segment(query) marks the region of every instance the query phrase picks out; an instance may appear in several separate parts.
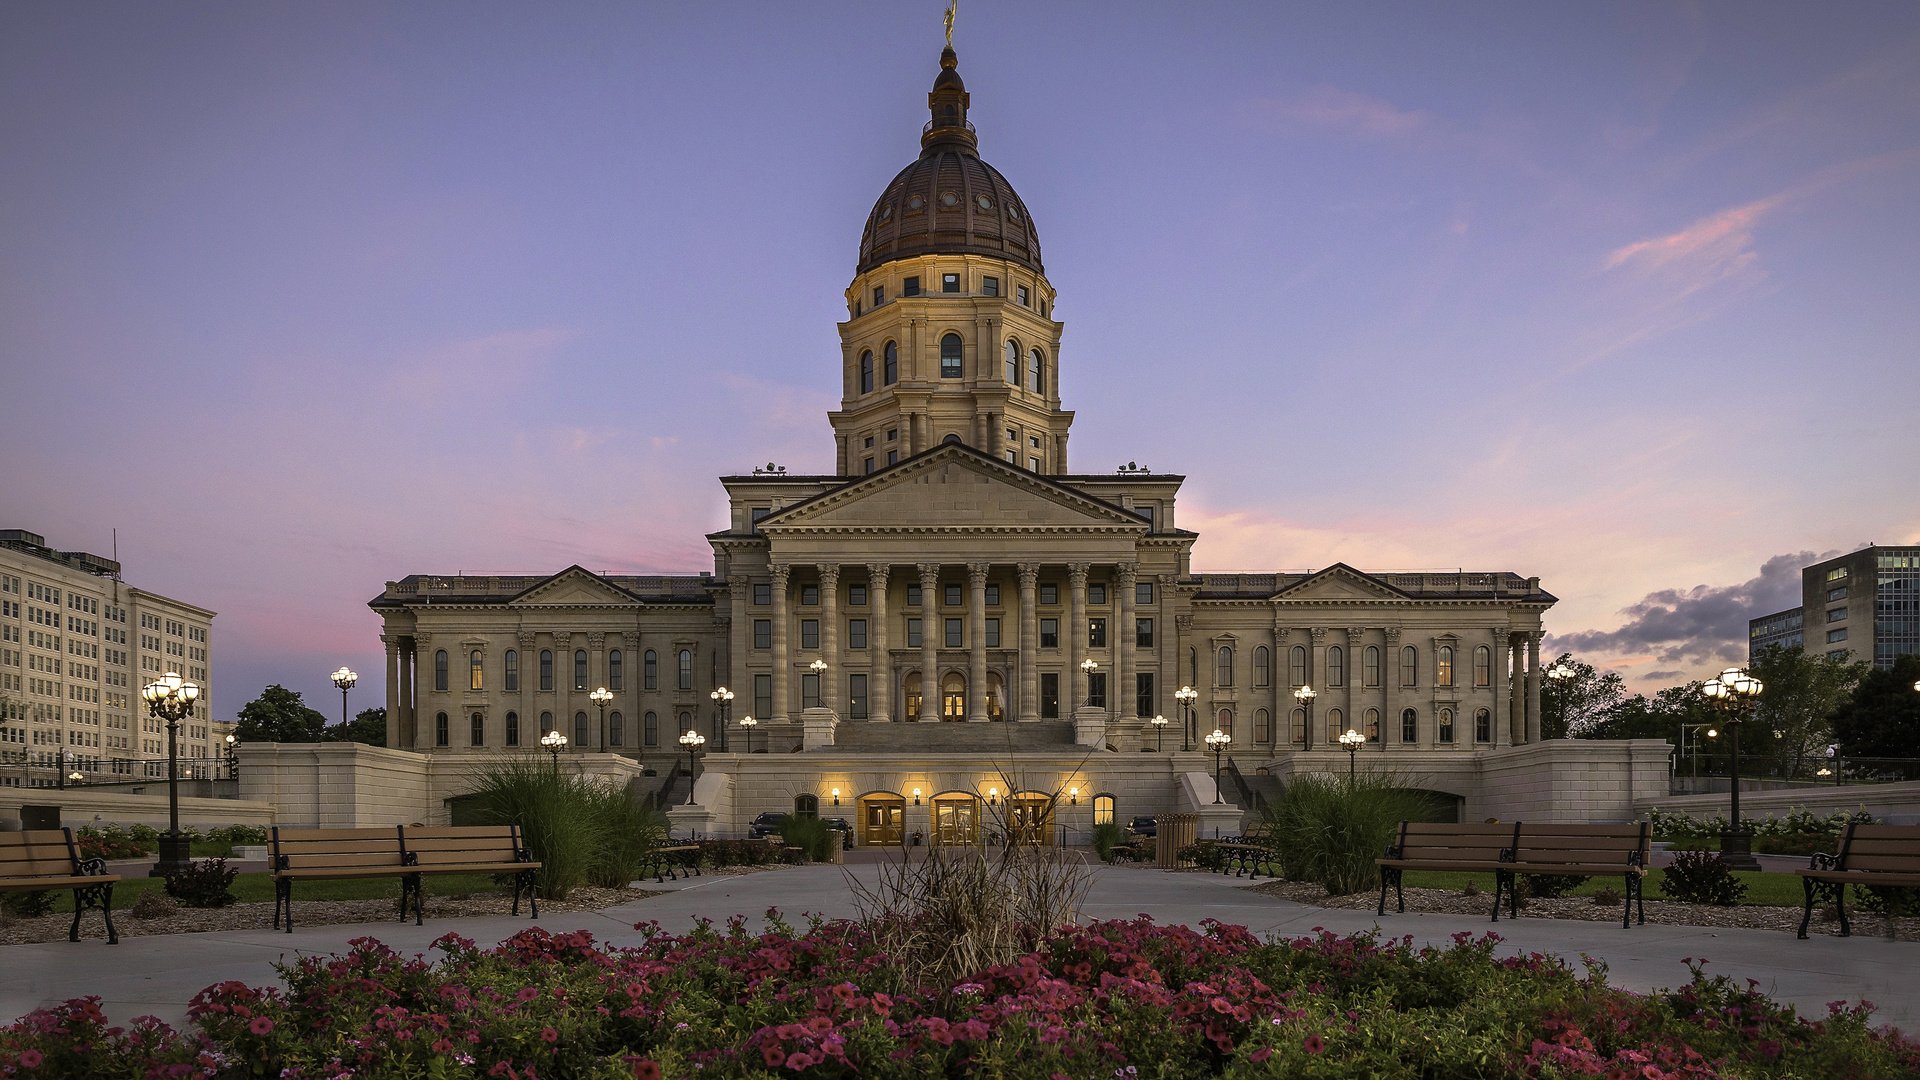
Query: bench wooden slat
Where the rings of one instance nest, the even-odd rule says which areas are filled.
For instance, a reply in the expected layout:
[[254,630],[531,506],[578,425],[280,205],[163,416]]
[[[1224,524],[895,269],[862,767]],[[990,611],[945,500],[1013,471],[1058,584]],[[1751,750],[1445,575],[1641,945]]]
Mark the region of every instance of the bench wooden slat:
[[1844,863],[1844,869],[1851,872],[1855,871],[1920,873],[1920,852],[1904,855],[1879,854],[1859,855],[1853,850],[1849,850]]
[[97,859],[83,859],[69,828],[0,832],[0,892],[33,892],[57,889],[72,889],[74,909],[68,940],[79,941],[79,925],[84,911],[96,907],[102,911],[109,945],[119,943],[111,912],[113,887],[121,878],[103,871],[104,863]]

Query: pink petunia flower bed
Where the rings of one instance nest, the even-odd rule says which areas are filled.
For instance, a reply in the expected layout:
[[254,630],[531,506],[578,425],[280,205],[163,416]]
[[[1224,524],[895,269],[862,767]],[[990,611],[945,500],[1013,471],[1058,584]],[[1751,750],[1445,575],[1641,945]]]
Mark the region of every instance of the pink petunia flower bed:
[[372,938],[356,939],[346,953],[283,965],[281,988],[218,983],[195,996],[189,1032],[147,1018],[111,1027],[93,998],[33,1013],[0,1032],[0,1077],[362,1077],[881,1077],[1139,1078],[1349,1076],[1678,1078],[1803,1076],[1920,1077],[1920,1043],[1869,1026],[1870,1006],[1833,1003],[1824,1017],[1808,1019],[1691,961],[1692,980],[1672,992],[1644,996],[1609,987],[1599,964],[1577,969],[1550,956],[1497,956],[1497,936],[1459,935],[1448,949],[1364,936],[1261,941],[1241,927],[1210,923],[1198,931],[1140,920],[1099,923],[1058,933],[1015,961],[931,986],[914,962],[884,954],[868,927],[835,921],[793,928],[769,911],[771,931],[750,935],[741,919],[675,937],[643,923],[644,944],[612,949],[585,935],[528,930],[490,949],[450,934],[434,944],[439,958],[402,957]]

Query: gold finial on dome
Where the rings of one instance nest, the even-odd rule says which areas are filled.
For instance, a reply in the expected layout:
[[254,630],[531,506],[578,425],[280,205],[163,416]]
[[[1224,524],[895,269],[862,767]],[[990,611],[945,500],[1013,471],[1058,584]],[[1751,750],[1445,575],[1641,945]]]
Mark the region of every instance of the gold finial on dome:
[[953,38],[953,29],[957,6],[957,0],[949,0],[944,16],[946,46],[948,50],[952,50]]

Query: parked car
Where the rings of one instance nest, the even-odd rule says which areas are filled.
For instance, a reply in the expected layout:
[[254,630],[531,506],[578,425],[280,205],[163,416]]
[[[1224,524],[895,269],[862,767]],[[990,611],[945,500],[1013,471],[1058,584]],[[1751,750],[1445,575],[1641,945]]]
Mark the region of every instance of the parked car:
[[841,835],[842,850],[852,850],[854,846],[853,831],[848,821],[844,818],[834,817],[822,819],[830,829],[839,831]]
[[1127,827],[1127,832],[1132,835],[1140,837],[1157,837],[1157,819],[1152,816],[1137,816],[1132,818]]
[[755,840],[780,835],[789,815],[784,812],[766,812],[760,814],[751,821],[749,828],[749,836]]

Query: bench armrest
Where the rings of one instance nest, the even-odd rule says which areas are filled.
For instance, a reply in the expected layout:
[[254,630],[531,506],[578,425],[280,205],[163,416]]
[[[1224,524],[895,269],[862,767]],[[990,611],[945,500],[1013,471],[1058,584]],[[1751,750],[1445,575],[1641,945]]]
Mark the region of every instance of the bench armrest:
[[1837,868],[1840,861],[1839,855],[1822,852],[1815,852],[1810,857],[1809,870],[1833,870]]
[[101,857],[78,859],[75,865],[77,874],[83,876],[107,876],[106,860]]

